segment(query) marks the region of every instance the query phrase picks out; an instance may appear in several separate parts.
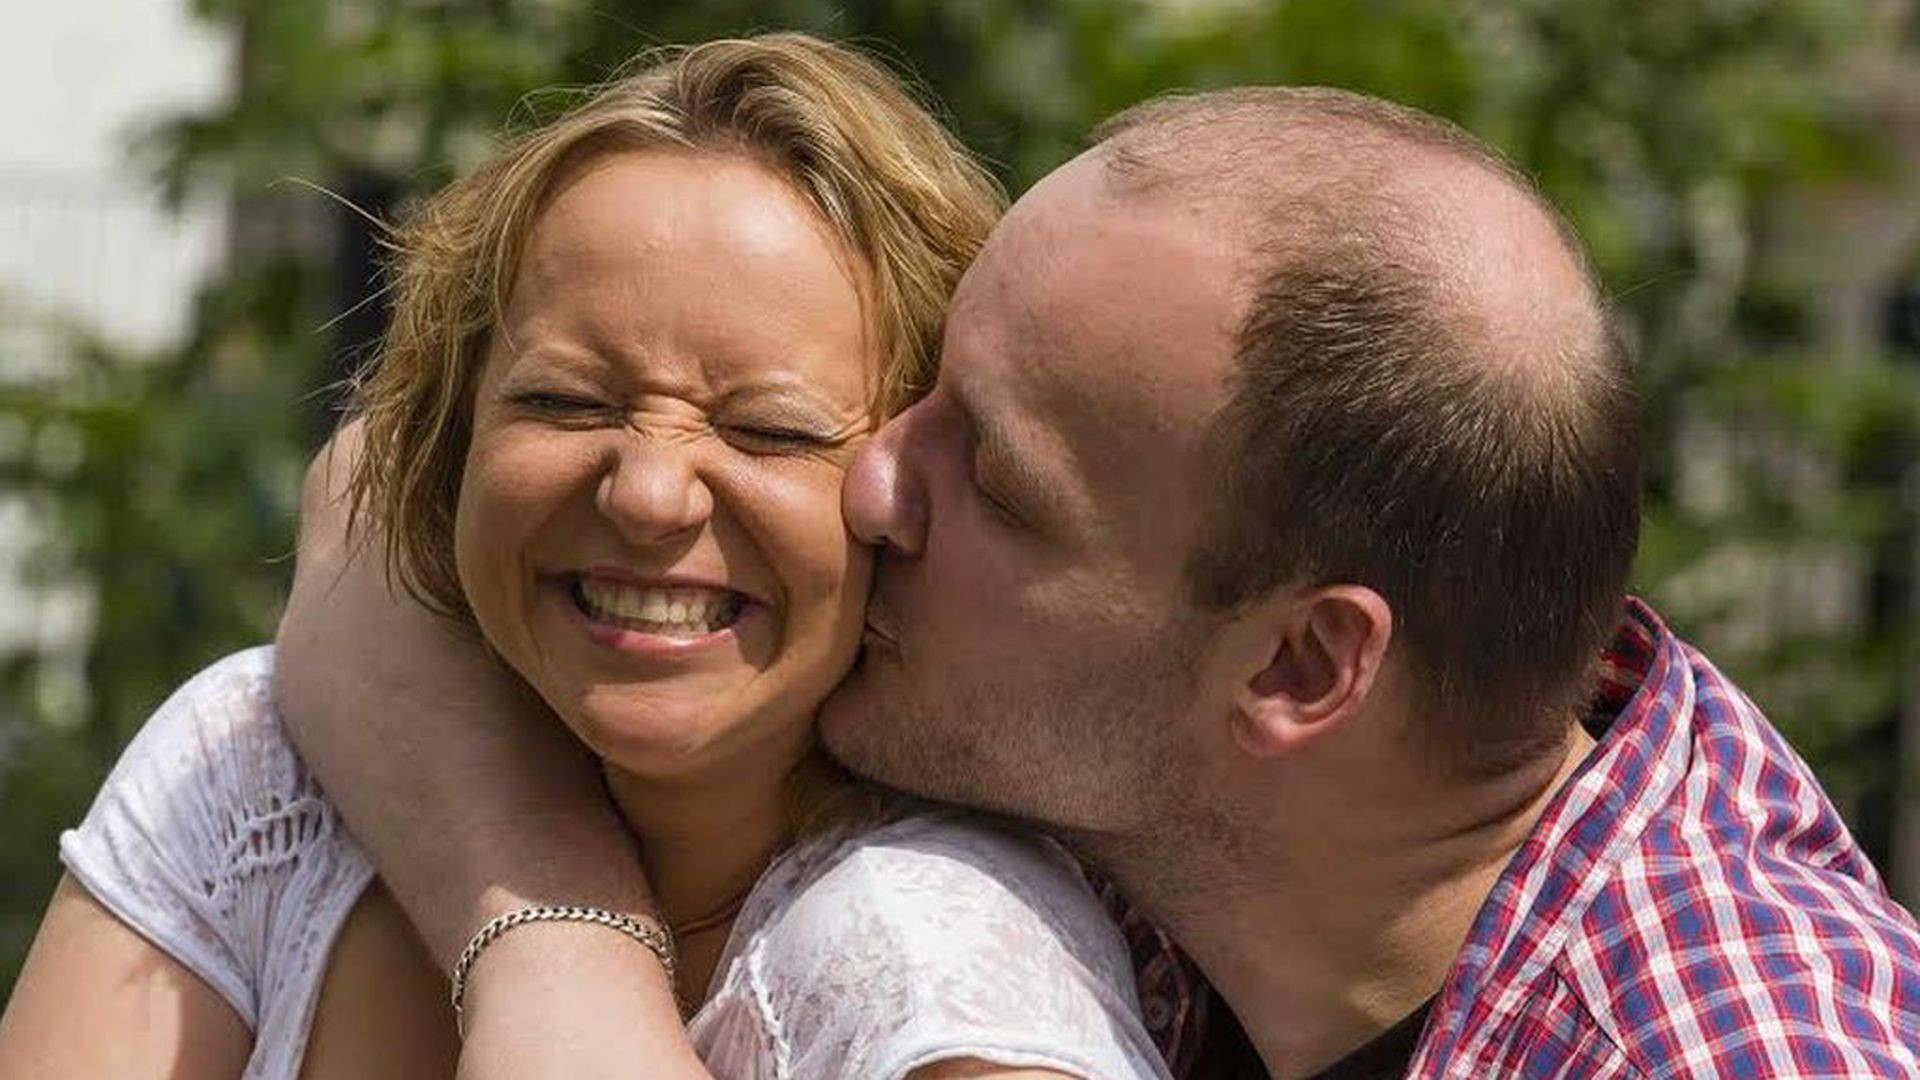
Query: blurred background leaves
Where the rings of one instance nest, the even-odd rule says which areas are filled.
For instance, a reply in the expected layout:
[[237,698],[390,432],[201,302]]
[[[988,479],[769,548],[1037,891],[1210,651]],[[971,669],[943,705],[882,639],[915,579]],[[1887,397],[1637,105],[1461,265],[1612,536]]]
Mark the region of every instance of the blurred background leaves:
[[76,326],[0,310],[0,321],[59,343],[62,363],[0,382],[0,479],[40,522],[27,566],[33,588],[69,594],[90,620],[79,647],[22,647],[0,659],[0,985],[9,985],[55,878],[57,830],[75,821],[123,743],[174,685],[221,653],[269,638],[288,576],[298,472],[333,420],[335,383],[365,357],[381,326],[375,235],[364,220],[309,184],[388,219],[480,157],[503,126],[535,123],[651,45],[778,28],[806,29],[866,45],[916,77],[953,125],[1016,192],[1076,150],[1099,118],[1163,89],[1264,82],[1333,84],[1380,94],[1459,120],[1533,172],[1583,233],[1638,354],[1647,401],[1648,521],[1638,586],[1754,695],[1810,759],[1906,901],[1920,900],[1920,825],[1908,803],[1920,790],[1920,534],[1920,24],[1907,0],[1133,0],[709,0],[668,4],[613,0],[196,0],[196,15],[238,35],[237,91],[222,106],[152,125],[129,151],[171,205],[215,191],[233,210],[225,266],[202,290],[189,333],[174,347],[131,356]]

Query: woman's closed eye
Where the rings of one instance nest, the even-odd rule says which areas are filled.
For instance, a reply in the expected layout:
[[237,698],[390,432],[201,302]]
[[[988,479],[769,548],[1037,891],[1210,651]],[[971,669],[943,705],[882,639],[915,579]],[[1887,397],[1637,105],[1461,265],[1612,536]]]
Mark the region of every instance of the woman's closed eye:
[[732,423],[716,425],[716,429],[730,442],[750,452],[763,453],[801,452],[830,448],[845,440],[802,428],[776,424]]
[[574,392],[543,390],[533,390],[513,394],[507,399],[510,404],[529,413],[546,418],[576,422],[598,419],[618,412],[617,407],[592,397]]

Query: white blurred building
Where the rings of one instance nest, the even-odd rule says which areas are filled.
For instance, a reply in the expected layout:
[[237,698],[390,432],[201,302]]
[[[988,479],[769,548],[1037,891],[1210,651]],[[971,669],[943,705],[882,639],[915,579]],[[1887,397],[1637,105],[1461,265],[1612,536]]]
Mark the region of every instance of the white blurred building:
[[[163,210],[127,154],[129,139],[154,119],[218,100],[232,90],[234,45],[226,34],[194,22],[186,0],[0,0],[0,233],[0,382],[30,377],[64,361],[53,340],[37,327],[45,316],[78,322],[110,340],[138,349],[165,346],[185,330],[195,289],[222,257],[227,232],[225,199],[199,201],[176,216]],[[88,599],[79,589],[37,594],[22,587],[19,569],[36,527],[18,494],[0,490],[0,653],[28,647],[70,653],[88,632]],[[0,456],[19,448],[27,434],[0,418]],[[77,667],[67,685],[46,687],[53,694],[81,693]]]

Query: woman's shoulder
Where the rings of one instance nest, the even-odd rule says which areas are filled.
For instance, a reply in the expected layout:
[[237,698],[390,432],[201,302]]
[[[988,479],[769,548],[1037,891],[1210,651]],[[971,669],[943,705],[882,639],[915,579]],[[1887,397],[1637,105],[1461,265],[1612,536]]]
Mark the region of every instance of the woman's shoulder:
[[[261,646],[237,652],[213,662],[175,689],[149,717],[124,750],[108,783],[124,774],[139,773],[146,783],[167,772],[191,773],[197,780],[225,782],[234,778],[227,775],[208,776],[206,770],[231,763],[256,769],[297,764],[297,757],[279,724],[272,697],[274,647]],[[245,761],[232,762],[232,751],[245,751]]]
[[312,942],[341,917],[364,886],[369,871],[287,737],[273,704],[273,649],[260,647],[233,654],[210,665],[169,695],[125,748],[80,824],[61,835],[60,858],[74,878],[121,919],[217,988],[251,1026],[261,1022],[262,997],[280,984],[294,958],[289,943]]
[[214,662],[177,688],[149,717],[122,752],[89,813],[90,822],[108,810],[142,818],[161,835],[190,834],[206,840],[222,839],[223,825],[240,825],[251,816],[277,814],[318,798],[317,789],[280,722],[273,698],[274,649],[269,645],[242,650]]
[[1027,830],[989,817],[956,810],[933,810],[898,818],[871,828],[829,834],[795,850],[792,911],[799,915],[826,914],[847,903],[897,931],[979,921],[983,913],[1026,921],[1040,921],[1084,939],[1088,945],[1118,944],[1118,937],[1077,864],[1057,843]]
[[802,845],[776,866],[743,913],[744,962],[796,1065],[795,1075],[839,1075],[826,1062],[857,1063],[856,1075],[901,1076],[922,1065],[959,1056],[1061,1070],[1077,1076],[1163,1076],[1157,1054],[1140,1020],[1130,964],[1122,938],[1070,857],[1048,839],[961,812],[935,812],[899,819],[870,829],[829,834]]

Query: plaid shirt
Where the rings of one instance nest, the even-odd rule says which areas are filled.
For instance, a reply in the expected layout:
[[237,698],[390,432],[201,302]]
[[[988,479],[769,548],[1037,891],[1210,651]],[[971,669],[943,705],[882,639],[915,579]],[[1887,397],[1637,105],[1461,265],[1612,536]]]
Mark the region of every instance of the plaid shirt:
[[1700,653],[1674,637],[1647,606],[1634,600],[1605,658],[1593,726],[1600,744],[1549,806],[1486,900],[1436,1002],[1409,1076],[1421,1078],[1552,1077],[1920,1077],[1920,927],[1893,901],[1807,767],[1752,703]]
[[[1675,638],[1646,605],[1631,600],[1620,630],[1603,657],[1600,690],[1590,724],[1599,744],[1550,804],[1485,901],[1432,1009],[1409,1078],[1588,1080],[1622,1077],[1920,1077],[1920,926],[1892,900],[1807,767],[1751,702],[1699,652]],[[1187,1075],[1207,1010],[1207,990],[1162,934],[1115,903],[1135,954],[1146,1017],[1179,1076]]]

